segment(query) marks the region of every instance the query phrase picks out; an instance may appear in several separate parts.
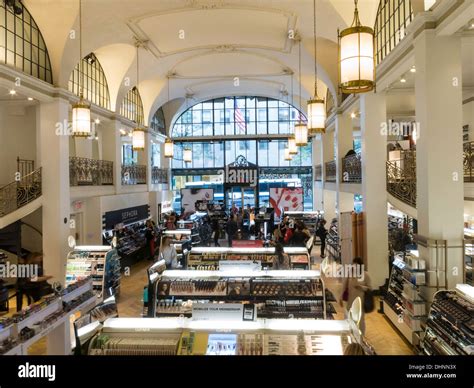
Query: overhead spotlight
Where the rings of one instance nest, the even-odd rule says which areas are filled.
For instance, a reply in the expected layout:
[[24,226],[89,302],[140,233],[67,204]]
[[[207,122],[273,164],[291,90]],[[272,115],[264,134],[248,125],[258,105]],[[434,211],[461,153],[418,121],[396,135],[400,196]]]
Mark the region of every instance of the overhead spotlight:
[[95,124],[100,124],[100,122],[101,122],[99,118],[96,118],[95,120]]
[[122,136],[125,136],[126,135],[126,131],[124,129],[120,129],[120,132]]
[[411,73],[415,73],[416,72],[416,68],[417,67],[413,66],[412,67],[410,70]]
[[128,135],[131,139],[133,137],[133,133],[131,132],[129,132]]
[[355,119],[356,118],[356,114],[357,113],[353,112],[350,114],[351,118],[351,119]]
[[31,97],[26,98],[29,100],[27,101],[32,101],[35,99]]
[[99,137],[97,136],[96,135],[95,140],[99,140]]
[[17,92],[15,91],[17,90],[11,89],[9,92],[10,95],[12,96],[16,95]]
[[406,83],[406,80],[403,76],[400,80],[401,83]]

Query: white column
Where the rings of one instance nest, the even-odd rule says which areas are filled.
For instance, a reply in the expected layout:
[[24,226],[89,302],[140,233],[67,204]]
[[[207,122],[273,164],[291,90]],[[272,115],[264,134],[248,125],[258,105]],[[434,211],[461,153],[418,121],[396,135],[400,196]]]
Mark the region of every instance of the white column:
[[342,159],[346,154],[350,150],[353,148],[353,133],[352,120],[348,114],[337,113],[335,117],[335,135],[334,137],[335,145],[334,149],[337,169],[336,172],[336,185],[337,189],[336,196],[336,203],[339,216],[343,212],[353,211],[354,206],[354,194],[342,191],[344,179],[342,168]]
[[115,190],[117,194],[122,192],[121,175],[122,153],[122,143],[120,129],[122,129],[122,123],[118,120],[112,120],[111,122],[103,132],[104,139],[103,146],[103,156],[105,160],[113,161],[114,165],[113,167],[114,173],[114,184]]
[[[456,284],[462,281],[463,252],[461,248],[463,237],[463,165],[462,142],[462,97],[461,40],[459,36],[436,36],[433,29],[420,34],[415,42],[415,62],[416,68],[415,83],[416,119],[420,127],[420,134],[417,144],[417,201],[418,231],[420,235],[430,239],[447,240],[448,250],[446,263],[448,288],[454,288]],[[436,255],[434,250],[421,248],[420,253],[428,262],[429,269],[436,269]],[[444,270],[444,254],[438,250],[439,267]],[[439,272],[440,281],[444,281],[444,272]],[[433,285],[435,274],[430,272]]]
[[323,200],[323,205],[325,214],[325,218],[329,224],[336,214],[336,194],[335,190],[328,190],[327,188],[325,163],[334,160],[334,131],[329,131],[325,134],[322,134],[322,146],[323,154],[322,158],[323,162],[322,164],[323,172],[324,189]]
[[53,102],[43,103],[39,106],[38,123],[39,138],[41,151],[42,183],[42,196],[43,200],[42,215],[43,246],[44,260],[44,274],[53,276],[53,280],[64,284],[65,280],[66,259],[69,249],[68,245],[70,204],[69,169],[69,138],[66,130],[61,134],[56,134],[56,129],[68,121],[68,113],[69,105],[67,101],[56,98]]
[[362,159],[362,184],[363,206],[365,225],[365,236],[366,242],[364,252],[364,261],[372,281],[372,285],[374,289],[382,285],[388,276],[388,236],[387,213],[386,178],[386,136],[382,135],[381,126],[386,120],[386,97],[384,92],[377,92],[360,95]]
[[[314,175],[313,178],[313,210],[322,210],[324,209],[323,205],[324,201],[323,196],[324,191],[323,188],[323,181],[314,181]],[[312,138],[312,154],[313,166],[321,165],[323,169],[323,158],[322,145],[321,134]]]

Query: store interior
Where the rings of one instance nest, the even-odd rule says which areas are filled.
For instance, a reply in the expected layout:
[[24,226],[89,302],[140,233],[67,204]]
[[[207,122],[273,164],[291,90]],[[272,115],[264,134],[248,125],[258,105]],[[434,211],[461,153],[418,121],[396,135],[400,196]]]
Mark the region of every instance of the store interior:
[[0,0],[0,355],[122,356],[237,355],[474,356],[474,2],[467,0],[344,0],[175,0]]

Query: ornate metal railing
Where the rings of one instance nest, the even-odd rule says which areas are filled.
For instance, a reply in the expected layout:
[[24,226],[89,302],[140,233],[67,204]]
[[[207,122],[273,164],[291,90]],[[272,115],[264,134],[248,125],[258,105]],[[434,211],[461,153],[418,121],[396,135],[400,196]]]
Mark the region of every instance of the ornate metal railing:
[[144,165],[122,165],[121,173],[122,181],[122,185],[129,185],[146,184],[146,173],[147,167]]
[[322,181],[322,165],[316,165],[314,169],[314,181]]
[[336,162],[334,161],[330,161],[325,163],[325,181],[328,182],[336,182]]
[[78,157],[70,157],[69,165],[70,169],[70,186],[90,186],[113,185],[113,162],[111,161],[100,160]]
[[157,167],[152,167],[152,183],[155,184],[167,184],[168,182],[168,170]]
[[415,151],[403,151],[401,160],[386,161],[386,178],[387,190],[391,195],[412,207],[416,207],[417,192],[416,189],[416,155]]
[[463,162],[464,178],[464,182],[474,182],[474,141],[469,141],[471,142],[465,142],[463,145]]
[[361,159],[361,155],[358,153],[349,155],[342,158],[342,170],[341,183],[361,183],[362,181]]
[[42,195],[42,181],[41,168],[40,168],[20,178],[19,180],[6,185],[0,188],[0,218],[28,204]]

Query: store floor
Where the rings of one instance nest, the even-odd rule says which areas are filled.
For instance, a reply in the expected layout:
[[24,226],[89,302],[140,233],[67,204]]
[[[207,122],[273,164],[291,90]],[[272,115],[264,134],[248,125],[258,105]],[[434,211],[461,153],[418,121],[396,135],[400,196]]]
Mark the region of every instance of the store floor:
[[[368,340],[374,347],[377,354],[382,355],[410,355],[414,354],[411,347],[400,336],[383,315],[375,311],[366,315],[366,336]],[[141,261],[132,267],[129,276],[122,276],[121,291],[118,301],[118,308],[120,317],[140,317],[143,311],[143,288],[147,283],[146,268],[150,265],[150,261]],[[342,284],[340,280],[336,279],[325,279],[326,287],[330,289],[337,298],[341,295]],[[344,315],[343,308],[336,303],[334,303],[337,313],[335,319],[344,319]],[[313,255],[312,258],[313,264],[311,269],[319,269],[320,259]],[[378,299],[375,306],[379,306]]]

